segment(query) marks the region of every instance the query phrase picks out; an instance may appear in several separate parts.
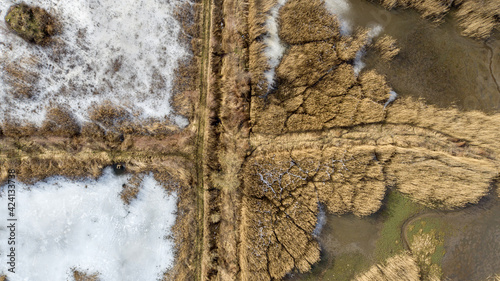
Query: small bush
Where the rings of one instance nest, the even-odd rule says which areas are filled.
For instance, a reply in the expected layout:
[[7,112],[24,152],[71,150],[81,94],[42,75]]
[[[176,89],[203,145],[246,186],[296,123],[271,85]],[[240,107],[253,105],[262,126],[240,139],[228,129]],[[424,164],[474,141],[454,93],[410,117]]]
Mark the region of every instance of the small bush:
[[10,8],[5,18],[7,24],[15,33],[28,42],[43,45],[49,43],[51,36],[55,35],[59,29],[58,24],[54,18],[50,14],[40,7],[32,7],[25,4],[18,4],[20,5],[15,5]]

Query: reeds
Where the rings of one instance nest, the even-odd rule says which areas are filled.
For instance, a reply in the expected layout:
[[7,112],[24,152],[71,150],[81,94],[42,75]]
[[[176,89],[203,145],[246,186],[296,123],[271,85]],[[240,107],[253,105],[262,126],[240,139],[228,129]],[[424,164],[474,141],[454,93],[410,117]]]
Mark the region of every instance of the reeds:
[[416,281],[421,280],[419,274],[419,269],[414,259],[410,255],[406,254],[400,254],[387,259],[387,261],[382,264],[372,266],[368,271],[362,274],[356,276],[352,281]]
[[404,8],[412,8],[417,10],[423,17],[437,22],[441,22],[446,14],[451,10],[456,10],[456,17],[462,30],[462,35],[478,39],[485,39],[491,36],[494,29],[498,29],[500,25],[500,2],[493,0],[484,1],[474,0],[457,0],[453,1],[443,0],[382,0],[381,4],[388,9],[391,9],[399,7]]

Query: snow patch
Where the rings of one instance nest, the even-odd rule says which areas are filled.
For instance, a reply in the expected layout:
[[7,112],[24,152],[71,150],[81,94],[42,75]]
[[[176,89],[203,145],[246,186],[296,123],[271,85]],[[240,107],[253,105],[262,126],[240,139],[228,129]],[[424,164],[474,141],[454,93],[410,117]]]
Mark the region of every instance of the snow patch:
[[[16,269],[16,273],[4,272],[10,281],[31,280],[72,280],[71,273],[72,268],[91,273],[99,272],[101,280],[112,281],[141,280],[157,280],[174,263],[174,245],[171,236],[171,228],[175,221],[177,194],[168,195],[151,174],[144,176],[138,196],[129,206],[124,205],[119,196],[123,184],[127,183],[130,177],[113,175],[111,168],[107,168],[98,180],[72,181],[62,177],[55,177],[32,185],[16,184],[16,191]],[[0,241],[7,241],[9,231],[6,227],[7,212],[1,211],[0,219],[3,223],[0,227]],[[0,263],[5,266],[7,261],[6,253],[8,245],[0,242]],[[6,185],[0,193],[0,206],[7,208]]]
[[[362,69],[366,66],[362,59],[364,57],[365,53],[365,48],[363,48],[357,52],[353,64],[354,72],[356,76],[358,76]],[[368,26],[369,30],[367,35],[368,39],[367,43],[370,44],[374,37],[376,37],[383,31],[383,27],[380,25],[376,24],[369,27]]]
[[[3,19],[0,25],[0,59],[3,65],[25,58],[20,64],[25,69],[39,74],[33,98],[13,98],[9,93],[5,71],[0,72],[0,110],[7,113],[16,120],[26,121],[39,125],[44,118],[48,106],[59,104],[68,107],[81,122],[88,119],[88,109],[107,100],[125,108],[142,119],[153,118],[160,120],[171,117],[172,111],[169,101],[172,91],[175,70],[180,60],[188,57],[188,51],[178,39],[181,28],[174,16],[175,9],[183,0],[162,1],[156,0],[4,0],[0,2],[0,18],[4,18],[10,6],[21,2],[42,7],[54,15],[63,24],[62,34],[56,36],[63,48],[42,47],[29,44],[7,30]],[[33,62],[28,62],[26,58],[34,58]],[[186,124],[184,120],[177,124]]]
[[318,213],[317,222],[314,230],[313,231],[313,236],[318,237],[320,236],[321,232],[322,229],[326,222],[326,212],[324,211],[324,207],[320,204],[318,204],[318,208],[319,212]]
[[340,31],[341,35],[348,35],[352,33],[352,24],[348,17],[349,12],[351,8],[349,2],[345,0],[325,0],[325,6],[330,13],[335,14],[340,24]]
[[286,48],[281,42],[279,36],[279,25],[278,27],[279,10],[286,2],[288,0],[278,0],[278,3],[270,10],[270,14],[266,21],[267,34],[263,40],[266,47],[264,53],[267,58],[270,69],[264,73],[265,76],[268,83],[268,91],[274,87],[275,69],[279,64],[284,53]]
[[390,94],[390,96],[386,103],[385,102],[384,109],[398,97],[396,96],[398,96],[396,92],[391,90],[389,94]]

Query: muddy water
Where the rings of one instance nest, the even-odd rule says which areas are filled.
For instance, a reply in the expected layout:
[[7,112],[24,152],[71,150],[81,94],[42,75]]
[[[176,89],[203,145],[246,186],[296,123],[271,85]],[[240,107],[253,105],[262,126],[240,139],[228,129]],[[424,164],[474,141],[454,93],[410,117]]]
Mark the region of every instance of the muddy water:
[[377,5],[364,0],[350,0],[350,9],[346,16],[353,26],[371,27],[379,24],[383,29],[381,35],[386,34],[390,35],[396,39],[401,50],[400,54],[390,63],[381,62],[376,53],[368,53],[364,59],[367,69],[375,69],[386,76],[394,90],[401,96],[413,96],[425,98],[428,102],[443,107],[455,106],[464,110],[480,110],[490,113],[500,111],[500,88],[496,81],[500,82],[500,34],[494,34],[492,38],[486,42],[478,41],[462,37],[452,15],[447,16],[439,26],[421,18],[416,12],[408,10],[388,11]]
[[[341,17],[347,20],[352,27],[360,26],[369,27],[380,25],[383,29],[380,35],[387,34],[396,39],[401,50],[399,55],[389,63],[381,61],[376,53],[368,52],[363,59],[366,64],[365,69],[375,69],[386,76],[393,89],[401,96],[410,96],[424,98],[428,103],[443,107],[455,106],[462,110],[479,110],[489,113],[500,112],[500,34],[494,34],[491,39],[485,42],[462,37],[452,16],[447,16],[442,24],[437,25],[423,19],[415,12],[407,10],[387,11],[379,6],[364,0],[350,0],[348,12],[342,4],[343,9]],[[438,218],[448,228],[444,241],[445,253],[442,264],[443,276],[446,280],[461,281],[485,280],[489,276],[500,272],[500,203],[495,194],[490,196],[478,205],[460,211],[450,212],[433,212],[430,216]],[[355,272],[361,272],[371,265],[375,263],[375,246],[380,237],[380,232],[384,222],[373,217],[362,219],[351,216],[338,217],[330,214],[319,238],[322,248],[322,261],[314,267],[310,274],[292,274],[286,280],[350,280]],[[343,272],[346,276],[334,276],[332,272]],[[343,266],[346,270],[337,270]]]
[[500,203],[497,196],[490,196],[477,206],[471,207],[458,212],[435,215],[439,218],[449,227],[449,232],[445,239],[445,253],[442,266],[444,276],[452,280],[485,280],[492,275],[500,273]]
[[318,238],[322,248],[321,262],[314,266],[312,272],[305,274],[291,274],[286,279],[287,281],[310,280],[349,280],[358,272],[368,269],[371,265],[375,263],[375,253],[376,245],[382,226],[382,221],[374,216],[363,218],[357,217],[351,214],[342,216],[334,215],[327,215],[325,224]]

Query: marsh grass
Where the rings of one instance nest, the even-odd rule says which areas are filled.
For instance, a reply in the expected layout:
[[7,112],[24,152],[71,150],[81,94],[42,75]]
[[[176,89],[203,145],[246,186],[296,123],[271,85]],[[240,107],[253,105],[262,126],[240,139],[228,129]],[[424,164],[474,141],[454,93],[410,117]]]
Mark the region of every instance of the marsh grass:
[[411,8],[416,10],[425,18],[438,23],[443,21],[445,16],[452,10],[454,15],[458,20],[459,26],[461,27],[463,35],[477,39],[486,39],[490,37],[494,30],[500,28],[500,2],[493,0],[482,1],[476,0],[456,0],[452,1],[442,0],[381,0],[380,2],[386,9],[401,8]]
[[123,189],[121,193],[120,192],[120,197],[125,204],[128,205],[130,204],[132,200],[136,199],[140,189],[139,189],[142,178],[136,175],[134,175],[127,183],[123,185]]
[[408,226],[407,238],[409,242],[412,251],[417,259],[421,272],[423,280],[429,280],[440,279],[442,274],[441,269],[443,257],[445,253],[444,244],[444,239],[447,228],[446,224],[441,219],[434,217],[426,217],[418,220],[409,225]]
[[355,281],[371,281],[375,280],[394,281],[416,281],[420,280],[419,269],[415,261],[411,256],[406,253],[395,255],[387,259],[387,260],[380,264],[372,266],[368,271],[362,274],[356,276]]
[[78,123],[74,117],[71,112],[64,108],[60,107],[56,107],[48,110],[46,117],[40,129],[40,133],[43,135],[50,136],[72,137],[80,134],[80,127]]

